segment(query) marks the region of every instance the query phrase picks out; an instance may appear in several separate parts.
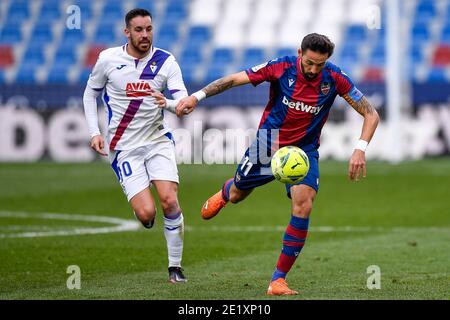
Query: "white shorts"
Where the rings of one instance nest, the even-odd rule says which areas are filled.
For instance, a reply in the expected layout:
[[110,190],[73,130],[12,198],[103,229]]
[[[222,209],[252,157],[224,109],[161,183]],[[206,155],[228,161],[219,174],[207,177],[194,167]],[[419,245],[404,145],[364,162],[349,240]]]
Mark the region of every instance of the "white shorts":
[[129,202],[133,196],[150,186],[153,180],[159,180],[172,181],[178,183],[179,181],[177,166],[176,162],[174,142],[167,136],[162,136],[154,141],[150,144],[135,149],[110,152],[109,157],[111,165]]

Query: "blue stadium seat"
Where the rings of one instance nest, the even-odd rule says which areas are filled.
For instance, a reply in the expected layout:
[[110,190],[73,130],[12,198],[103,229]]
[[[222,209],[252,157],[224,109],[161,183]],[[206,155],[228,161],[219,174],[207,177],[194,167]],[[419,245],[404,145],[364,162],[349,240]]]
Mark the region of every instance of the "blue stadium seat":
[[52,25],[47,21],[43,20],[46,22],[40,22],[35,25],[32,34],[30,41],[37,42],[43,42],[48,43],[52,41],[53,39],[52,29]]
[[429,40],[430,36],[430,35],[427,23],[421,23],[419,24],[415,24],[412,29],[411,32],[412,41],[415,42],[421,42]]
[[53,66],[50,70],[48,74],[47,81],[49,83],[67,83],[68,81],[67,82],[68,65],[55,62]]
[[17,0],[13,1],[10,1],[10,6],[9,6],[7,15],[9,19],[20,21],[20,20],[29,18],[30,16],[29,4],[27,0]]
[[417,22],[420,21],[425,22],[423,21],[428,21],[431,19],[435,18],[437,13],[436,10],[435,5],[433,1],[425,1],[423,0],[418,3],[416,7],[414,20]]
[[42,4],[40,13],[38,19],[40,21],[53,21],[57,19],[61,16],[60,3],[61,2],[57,1],[53,0],[54,1],[44,1]]
[[234,50],[230,48],[218,48],[213,51],[211,60],[213,64],[229,64],[233,62],[234,58]]
[[88,79],[91,72],[91,69],[89,68],[83,68],[80,73],[78,78],[78,82],[84,84],[86,83]]
[[224,76],[225,74],[225,66],[221,65],[211,65],[207,70],[207,71],[204,78],[204,82],[211,82],[220,78]]
[[83,28],[79,29],[71,29],[65,28],[62,37],[61,41],[61,45],[67,47],[72,47],[72,48],[79,44],[80,42],[84,41],[85,37],[83,32]]
[[246,69],[253,66],[258,65],[265,62],[266,60],[264,49],[260,48],[247,48],[246,50],[245,48],[241,69]]
[[106,1],[102,11],[102,19],[115,20],[120,20],[124,18],[125,13],[122,7],[122,5],[121,1],[114,0],[114,1]]
[[34,43],[29,43],[27,50],[26,50],[22,60],[22,63],[27,63],[31,64],[40,65],[44,63],[45,61],[44,49],[43,44],[36,42],[32,42]]
[[198,67],[191,65],[182,65],[181,67],[183,79],[185,83],[191,83],[195,82],[195,73],[198,69]]
[[444,68],[431,68],[428,75],[427,80],[427,81],[432,82],[447,82],[450,80],[447,78],[446,71]]
[[345,60],[350,60],[354,63],[359,61],[359,52],[358,43],[346,42],[343,47],[339,53],[339,59],[340,61]]
[[138,0],[137,2],[136,0],[135,7],[138,8],[142,8],[148,10],[154,17],[155,11],[154,1],[148,0]]
[[442,30],[441,34],[440,41],[444,43],[450,44],[450,24],[447,24]]
[[116,21],[106,20],[101,19],[97,27],[93,41],[96,43],[103,44],[110,44],[115,42],[116,40],[116,36],[115,32],[116,26]]
[[187,64],[194,65],[199,63],[202,62],[202,56],[201,51],[196,48],[188,48],[184,50],[181,55],[181,63],[183,64]]
[[170,1],[166,7],[164,19],[166,20],[170,20],[180,22],[184,20],[187,16],[187,10],[184,2],[182,1]]
[[346,30],[344,38],[346,41],[353,42],[362,42],[366,40],[367,36],[367,30],[366,26],[360,25],[349,25]]
[[35,77],[36,65],[25,64],[21,64],[18,71],[17,72],[15,82],[18,83],[35,83]]
[[280,48],[278,49],[277,49],[274,57],[273,58],[288,56],[297,56],[298,54],[297,52],[298,48]]
[[[84,21],[91,19],[93,15],[92,4],[93,2],[90,0],[76,0],[72,2],[72,3],[80,8],[81,16],[81,20],[82,24],[86,22]],[[63,9],[66,10],[66,8]]]
[[209,28],[205,26],[192,26],[189,31],[186,41],[186,45],[185,46],[189,48],[200,48],[211,39],[209,38],[211,37]]
[[410,64],[411,62],[414,66],[415,69],[415,66],[416,68],[415,63],[420,63],[422,62],[424,58],[424,54],[423,49],[421,43],[412,43],[410,48],[409,51]]
[[76,56],[74,48],[61,45],[60,45],[58,49],[56,51],[54,59],[54,64],[68,64],[70,65],[75,63],[76,61]]
[[178,32],[176,28],[170,27],[166,25],[161,26],[161,27],[157,36],[154,40],[155,46],[170,51],[172,47],[178,40]]
[[8,24],[6,22],[0,32],[0,43],[13,44],[20,42],[22,39],[21,25],[16,23],[17,24]]
[[377,41],[373,47],[369,57],[369,65],[378,67],[384,65],[386,61],[386,54],[385,43],[382,41]]

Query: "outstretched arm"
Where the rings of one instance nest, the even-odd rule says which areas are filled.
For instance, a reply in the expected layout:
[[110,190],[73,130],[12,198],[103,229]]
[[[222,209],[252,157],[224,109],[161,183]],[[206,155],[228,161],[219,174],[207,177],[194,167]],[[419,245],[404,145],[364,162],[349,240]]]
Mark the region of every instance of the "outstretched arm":
[[349,162],[348,177],[353,181],[358,181],[361,173],[363,178],[366,176],[366,170],[365,151],[368,144],[372,138],[379,122],[379,115],[375,109],[364,96],[356,102],[348,95],[344,95],[343,98],[360,114],[364,117],[364,120],[361,135]]
[[250,79],[245,71],[240,71],[242,72],[231,74],[219,79],[214,81],[195,93],[188,97],[184,98],[180,100],[177,106],[176,111],[177,116],[180,116],[184,114],[188,114],[192,112],[200,100],[220,93],[233,87],[242,85],[250,83]]

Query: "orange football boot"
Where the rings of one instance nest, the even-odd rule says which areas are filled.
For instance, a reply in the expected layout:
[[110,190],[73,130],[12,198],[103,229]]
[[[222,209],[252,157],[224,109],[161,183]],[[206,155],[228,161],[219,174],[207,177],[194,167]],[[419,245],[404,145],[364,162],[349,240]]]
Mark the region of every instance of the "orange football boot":
[[271,282],[269,286],[267,291],[267,295],[297,295],[298,293],[299,292],[289,289],[288,285],[285,280],[286,279],[280,278],[279,278],[274,281]]
[[222,191],[219,191],[208,199],[204,204],[201,210],[201,215],[203,219],[207,220],[212,218],[217,215],[222,208],[225,207],[227,202],[223,199],[222,195]]

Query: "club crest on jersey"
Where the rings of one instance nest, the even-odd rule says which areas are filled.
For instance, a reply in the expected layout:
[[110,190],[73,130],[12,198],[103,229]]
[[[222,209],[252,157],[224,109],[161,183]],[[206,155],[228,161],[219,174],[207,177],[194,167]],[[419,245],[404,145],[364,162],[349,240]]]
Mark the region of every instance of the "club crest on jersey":
[[320,89],[321,87],[321,90],[322,94],[327,95],[329,92],[331,87],[329,83],[328,82],[324,82],[323,84],[322,82]]
[[157,66],[155,61],[154,60],[150,66],[150,70],[151,68],[152,73],[155,73],[156,69],[157,71]]
[[127,97],[137,97],[148,96],[150,95],[152,90],[149,83],[145,81],[140,81],[142,82],[128,83],[126,85],[126,93]]

